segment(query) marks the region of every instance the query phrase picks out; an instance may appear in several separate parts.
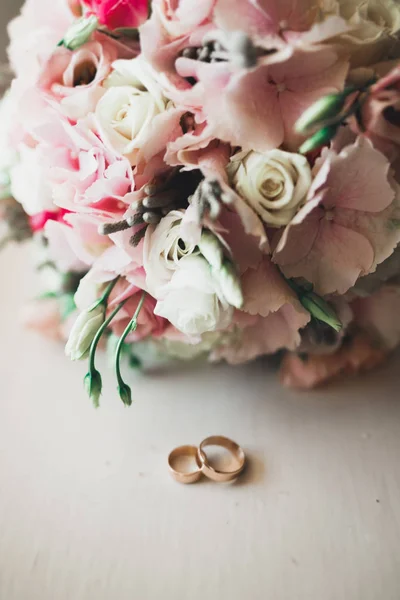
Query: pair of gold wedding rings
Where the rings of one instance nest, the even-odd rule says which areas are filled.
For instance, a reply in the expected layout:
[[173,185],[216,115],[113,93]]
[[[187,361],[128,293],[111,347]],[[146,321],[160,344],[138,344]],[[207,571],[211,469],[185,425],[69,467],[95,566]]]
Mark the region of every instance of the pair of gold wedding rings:
[[[197,482],[204,475],[210,479],[217,482],[229,482],[235,480],[242,472],[245,466],[245,454],[242,448],[235,442],[223,436],[210,436],[201,442],[198,448],[190,445],[181,446],[173,450],[168,457],[168,463],[171,476],[177,481],[181,483],[188,484]],[[206,448],[212,446],[217,446],[226,450],[231,454],[235,467],[231,470],[220,470],[212,466],[206,452]],[[186,459],[195,458],[196,469],[187,472],[177,468],[176,463],[182,458]]]

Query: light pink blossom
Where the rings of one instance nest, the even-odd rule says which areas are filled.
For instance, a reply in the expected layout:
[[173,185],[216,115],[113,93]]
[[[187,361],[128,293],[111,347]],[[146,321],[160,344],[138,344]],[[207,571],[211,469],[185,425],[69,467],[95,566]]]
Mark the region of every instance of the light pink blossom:
[[307,202],[286,229],[278,244],[274,258],[286,277],[303,277],[313,284],[317,292],[323,295],[336,292],[343,294],[352,286],[360,276],[373,272],[377,265],[389,257],[400,240],[399,215],[399,191],[394,189],[389,181],[389,163],[385,156],[372,147],[368,140],[360,138],[357,142],[344,148],[339,154],[331,150],[324,153]]
[[100,40],[100,35],[96,41],[91,41],[73,52],[64,48],[57,48],[46,64],[40,77],[38,85],[45,92],[47,97],[59,105],[63,113],[71,119],[76,121],[94,110],[98,101],[104,93],[104,89],[101,84],[111,71],[111,65],[118,57],[118,47],[104,37]]
[[108,237],[99,235],[98,231],[99,219],[91,215],[79,214],[74,214],[70,213],[64,217],[64,223],[55,221],[47,221],[44,231],[48,242],[48,252],[50,258],[61,272],[67,272],[71,271],[82,272],[86,271],[105,250],[109,247],[111,243]]
[[76,126],[60,118],[54,123],[50,122],[37,133],[41,140],[35,151],[40,157],[52,189],[52,195],[56,206],[76,212],[92,213],[108,219],[117,219],[125,213],[131,201],[129,195],[134,184],[131,168],[128,161],[104,145],[96,132],[95,125],[91,120],[80,121]]

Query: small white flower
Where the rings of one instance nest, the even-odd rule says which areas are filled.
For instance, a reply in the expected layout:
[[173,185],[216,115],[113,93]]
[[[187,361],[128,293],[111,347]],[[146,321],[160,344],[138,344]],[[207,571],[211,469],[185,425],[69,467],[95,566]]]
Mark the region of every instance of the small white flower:
[[233,310],[224,297],[217,280],[213,276],[209,264],[202,256],[186,256],[179,261],[179,267],[175,272],[170,282],[165,288],[163,298],[158,301],[155,311],[156,314],[167,319],[180,331],[188,335],[200,335],[206,332],[211,332],[227,328],[232,320]]
[[[160,114],[166,110],[168,102],[164,95],[151,66],[140,56],[130,60],[119,60],[113,63],[113,71],[103,85],[108,89],[99,102],[96,109],[96,116],[102,133],[114,149],[129,158],[133,166],[135,163],[135,156],[149,135],[149,130],[154,124],[154,119]],[[153,136],[157,133],[153,130]]]
[[72,328],[65,350],[67,356],[72,360],[80,360],[86,357],[96,334],[101,326],[103,325],[105,317],[105,311],[103,306],[101,305],[91,311],[83,311],[78,317]]
[[285,152],[277,149],[265,153],[251,152],[247,154],[241,154],[233,157],[229,168],[231,173],[235,189],[260,216],[267,225],[275,227],[286,226],[292,219],[301,205],[305,202],[312,180],[311,170],[306,158],[298,154]]

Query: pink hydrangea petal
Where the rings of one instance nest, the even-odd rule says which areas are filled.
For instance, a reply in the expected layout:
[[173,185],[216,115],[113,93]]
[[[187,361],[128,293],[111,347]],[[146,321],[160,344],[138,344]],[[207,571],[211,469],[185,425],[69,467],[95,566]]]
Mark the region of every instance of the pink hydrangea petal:
[[305,204],[303,208],[299,211],[287,228],[282,233],[278,233],[276,237],[273,241],[273,246],[275,247],[274,260],[278,265],[283,266],[294,263],[298,260],[305,259],[311,251],[318,235],[324,212],[318,208],[322,197],[316,197]]
[[[358,278],[370,271],[374,261],[374,252],[370,243],[364,236],[357,232],[339,225],[331,221],[323,220],[320,225],[317,237],[308,254],[300,260],[296,260],[293,252],[292,257],[293,262],[282,264],[278,254],[277,261],[286,277],[303,277],[313,284],[317,293],[325,295],[337,292],[343,294],[354,285]],[[290,244],[294,243],[291,239]]]
[[331,160],[331,167],[327,182],[328,192],[324,200],[324,204],[347,209],[351,209],[374,213],[379,213],[390,205],[394,199],[395,193],[388,180],[388,175],[390,164],[384,155],[375,149],[369,141],[364,138],[358,138],[356,143],[343,149],[338,156]]
[[223,359],[232,364],[238,364],[252,360],[260,356],[272,354],[284,348],[293,350],[297,348],[300,342],[300,335],[299,330],[307,324],[308,318],[293,306],[289,304],[285,304],[278,311],[271,313],[266,317],[259,317],[255,319],[253,323],[247,323],[243,321],[244,326],[236,342],[216,348],[212,356],[212,360],[219,360]]
[[215,69],[203,69],[201,82],[207,90],[204,100],[204,110],[216,137],[249,150],[266,151],[280,146],[284,138],[284,131],[277,94],[274,86],[268,82],[267,67],[262,67],[253,71],[233,75],[227,88],[222,88],[220,82],[220,76]]
[[256,269],[248,269],[244,274],[241,280],[245,302],[242,310],[247,313],[253,315],[259,315],[265,317],[270,313],[278,310],[285,304],[293,304],[300,312],[304,312],[293,291],[285,281],[277,268],[267,256],[263,260]]
[[268,35],[277,35],[281,33],[282,29],[300,31],[307,30],[316,18],[318,9],[318,0],[218,0],[215,10],[215,18],[218,25],[223,29],[232,31],[239,30],[245,31],[250,35],[264,37]]
[[354,230],[365,237],[371,245],[374,251],[374,260],[368,272],[373,272],[379,264],[391,256],[393,252],[400,242],[400,189],[398,189],[395,201],[390,204],[388,208],[379,213],[373,213],[348,210],[342,210],[337,214],[336,222],[344,227]]

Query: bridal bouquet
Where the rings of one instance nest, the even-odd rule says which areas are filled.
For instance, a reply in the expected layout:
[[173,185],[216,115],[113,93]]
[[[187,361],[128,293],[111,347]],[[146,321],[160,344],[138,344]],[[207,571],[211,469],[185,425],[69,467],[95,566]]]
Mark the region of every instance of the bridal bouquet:
[[357,371],[379,364],[400,342],[400,5],[397,0],[152,0],[27,0],[20,14],[10,25],[9,61],[15,77],[1,104],[0,188],[3,241],[32,238],[38,250],[37,266],[44,283],[44,293],[31,305],[26,319],[31,326],[66,339],[66,354],[73,360],[88,359],[86,387],[94,403],[98,404],[102,386],[95,353],[105,342],[112,354],[119,394],[125,405],[132,402],[132,393],[122,374],[121,358],[136,366],[148,349],[184,360],[203,355],[237,365],[263,355],[279,355],[283,384],[309,388],[339,374]]

